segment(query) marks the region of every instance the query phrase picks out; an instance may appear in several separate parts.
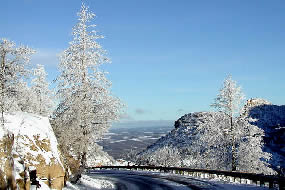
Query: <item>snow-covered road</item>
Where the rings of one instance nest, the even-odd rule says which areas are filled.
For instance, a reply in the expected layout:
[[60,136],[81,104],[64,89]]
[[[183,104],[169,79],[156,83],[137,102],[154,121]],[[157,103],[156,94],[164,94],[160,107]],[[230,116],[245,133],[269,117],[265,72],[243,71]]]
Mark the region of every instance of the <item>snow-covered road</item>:
[[111,170],[102,170],[98,171],[93,171],[86,175],[94,179],[107,180],[111,182],[115,185],[115,189],[120,190],[153,190],[151,189],[160,190],[190,190],[188,189],[198,190],[202,189],[205,190],[224,189],[222,190],[229,189],[237,190],[246,189],[256,190],[265,189],[259,187],[243,185],[233,184],[226,184],[219,182],[196,179],[189,177],[170,174],[157,173],[149,172],[142,172]]
[[189,188],[185,185],[181,184],[165,179],[157,174],[151,173],[134,172],[128,171],[106,170],[103,170],[99,171],[95,171],[87,175],[90,177],[98,179],[104,179],[110,181],[115,185],[117,190],[149,190],[153,189],[158,190],[173,190],[178,189],[185,190],[189,190]]

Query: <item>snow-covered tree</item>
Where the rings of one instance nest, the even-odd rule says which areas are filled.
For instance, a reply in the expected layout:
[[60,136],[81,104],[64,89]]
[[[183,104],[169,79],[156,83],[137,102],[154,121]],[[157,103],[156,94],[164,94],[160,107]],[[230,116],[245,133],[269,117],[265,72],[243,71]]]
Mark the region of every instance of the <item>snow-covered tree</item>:
[[130,150],[126,153],[122,154],[121,157],[122,158],[127,161],[129,161],[135,163],[137,162],[139,151],[135,149],[132,149]]
[[263,130],[254,125],[252,125],[247,121],[240,118],[237,126],[242,129],[239,131],[243,132],[243,135],[236,141],[238,141],[237,152],[236,162],[237,170],[244,172],[251,172],[256,173],[271,174],[271,175],[275,174],[273,170],[268,166],[270,165],[265,162],[271,159],[271,154],[268,153],[263,151],[262,149],[264,146],[263,140],[264,132]]
[[18,96],[17,97],[17,101],[14,101],[13,99],[13,103],[10,103],[10,106],[9,111],[20,111],[30,113],[35,113],[33,107],[36,97],[35,95],[26,81],[22,80],[20,80],[18,87],[18,88],[22,90],[20,91]]
[[30,57],[35,51],[27,47],[23,46],[16,47],[15,43],[7,39],[0,39],[0,65],[1,63],[0,70],[0,101],[1,117],[2,125],[4,122],[4,112],[10,110],[12,104],[17,101],[17,99],[21,90],[19,87],[20,80],[29,75],[28,64],[29,66]]
[[156,149],[158,150],[147,152],[145,152],[137,156],[137,160],[136,160],[138,164],[150,165],[159,166],[166,166],[164,167],[175,166],[180,167],[182,161],[179,150],[175,147],[167,146],[163,146],[163,147]]
[[106,52],[96,40],[103,38],[103,36],[97,34],[96,30],[94,30],[95,25],[90,24],[95,15],[89,11],[88,7],[82,4],[80,12],[78,12],[78,22],[73,29],[73,39],[70,43],[70,46],[61,54],[59,68],[61,72],[56,80],[58,89],[56,94],[59,99],[59,104],[54,115],[54,124],[56,132],[63,149],[77,155],[81,163],[81,168],[84,168],[86,164],[86,154],[91,143],[100,138],[114,120],[118,119],[121,106],[120,100],[112,95],[110,90],[111,82],[105,77],[106,73],[100,70],[99,66],[110,61],[106,56]]
[[215,99],[214,103],[211,106],[226,114],[229,117],[230,121],[230,126],[228,130],[228,134],[230,135],[231,141],[231,145],[232,149],[231,153],[232,161],[232,171],[236,171],[236,146],[235,135],[236,131],[234,123],[234,118],[236,114],[240,112],[240,108],[245,97],[242,91],[241,92],[241,87],[237,85],[236,80],[235,82],[232,78],[230,74],[224,81],[222,88],[221,87],[220,92]]
[[35,95],[35,99],[32,106],[33,112],[39,114],[39,115],[48,116],[52,113],[52,109],[54,106],[54,102],[52,96],[53,93],[52,92],[49,88],[49,84],[46,79],[47,75],[43,65],[39,65],[39,63],[36,68],[33,70],[33,74],[34,78],[32,80],[32,85],[31,89],[32,91]]
[[182,159],[182,165],[193,168],[204,169],[230,170],[231,163],[229,157],[230,159],[230,142],[227,136],[226,131],[229,125],[229,119],[224,113],[220,112],[195,112],[183,116],[176,122],[181,124],[177,126],[176,132],[173,134],[173,138],[178,138],[179,140],[175,143],[169,143],[174,144],[178,143]]

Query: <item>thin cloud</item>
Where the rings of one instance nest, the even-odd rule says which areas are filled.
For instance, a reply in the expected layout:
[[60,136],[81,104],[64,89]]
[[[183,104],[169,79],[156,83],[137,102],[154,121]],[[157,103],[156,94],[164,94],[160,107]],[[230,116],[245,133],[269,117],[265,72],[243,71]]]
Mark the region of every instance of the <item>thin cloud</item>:
[[124,113],[120,115],[120,119],[122,120],[131,121],[129,120],[134,120],[131,116],[126,113]]
[[59,50],[53,50],[37,49],[35,54],[31,56],[31,64],[34,65],[39,64],[43,65],[47,67],[56,67],[58,65],[59,61],[58,56],[61,51]]
[[185,112],[185,110],[181,108],[177,110],[178,113]]
[[135,111],[136,114],[138,115],[142,115],[147,113],[149,112],[145,110],[140,108],[137,108]]

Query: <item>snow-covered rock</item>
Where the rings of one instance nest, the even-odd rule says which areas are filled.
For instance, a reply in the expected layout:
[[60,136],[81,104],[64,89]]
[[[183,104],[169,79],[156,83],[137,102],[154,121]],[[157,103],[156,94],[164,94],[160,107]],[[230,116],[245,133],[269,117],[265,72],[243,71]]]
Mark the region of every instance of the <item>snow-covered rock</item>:
[[[230,124],[229,120],[226,115],[220,112],[196,112],[192,113],[186,114],[180,118],[175,122],[175,128],[170,133],[165,136],[160,138],[157,142],[147,148],[147,150],[139,154],[142,160],[142,164],[145,164],[143,160],[147,159],[165,147],[177,149],[179,150],[182,161],[182,166],[187,166],[192,168],[219,169],[225,170],[229,169],[229,161],[223,159],[224,153],[222,152],[228,152],[229,146],[227,141],[221,141],[225,134],[225,130]],[[207,147],[213,147],[213,151]]]
[[265,100],[259,99],[250,99],[245,106],[243,115],[250,124],[256,126],[265,132],[263,137],[264,143],[263,151],[267,152],[271,154],[271,159],[267,161],[273,169],[281,175],[285,175],[285,105],[277,106],[279,105],[274,105],[269,102]]
[[[7,146],[9,151],[1,152],[0,155],[1,177],[3,181],[0,180],[1,186],[5,186],[5,180],[7,183],[9,177],[12,178],[13,184],[18,186],[19,189],[29,189],[29,170],[33,170],[35,168],[37,173],[37,177],[40,181],[40,183],[45,183],[46,185],[42,185],[43,187],[47,185],[52,189],[60,189],[63,187],[65,172],[60,153],[57,147],[58,146],[57,141],[49,122],[48,118],[21,112],[5,114],[5,124],[0,129],[0,145],[2,150],[5,150],[5,142],[12,142],[11,146]],[[10,157],[10,165],[9,162],[9,155],[12,155],[13,160]],[[8,133],[11,137],[6,141]]]
[[[235,139],[237,151],[237,169],[241,171],[267,174],[282,173],[285,167],[284,160],[285,162],[285,128],[285,106],[276,106],[265,100],[259,99],[249,99],[243,109],[241,116],[234,120],[235,126]],[[178,119],[174,124],[175,128],[168,134],[160,139],[141,153],[139,155],[142,160],[149,157],[164,147],[169,147],[178,148],[182,161],[182,166],[186,166],[194,168],[201,168],[227,170],[231,169],[231,143],[229,132],[230,121],[228,116],[220,112],[196,112],[187,114]]]

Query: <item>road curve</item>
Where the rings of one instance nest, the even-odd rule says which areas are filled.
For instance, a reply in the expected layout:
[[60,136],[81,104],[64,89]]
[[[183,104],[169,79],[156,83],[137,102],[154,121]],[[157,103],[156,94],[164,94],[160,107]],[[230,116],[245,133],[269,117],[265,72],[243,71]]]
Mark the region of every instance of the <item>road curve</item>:
[[204,189],[202,190],[217,189],[215,185],[202,181],[194,179],[185,178],[173,175],[162,175],[154,173],[138,172],[129,171],[109,170],[96,170],[86,174],[93,178],[100,179],[104,179],[112,182],[116,186],[116,190],[188,190],[190,189],[195,190],[199,190]]

